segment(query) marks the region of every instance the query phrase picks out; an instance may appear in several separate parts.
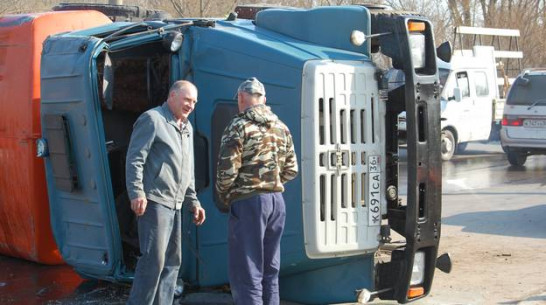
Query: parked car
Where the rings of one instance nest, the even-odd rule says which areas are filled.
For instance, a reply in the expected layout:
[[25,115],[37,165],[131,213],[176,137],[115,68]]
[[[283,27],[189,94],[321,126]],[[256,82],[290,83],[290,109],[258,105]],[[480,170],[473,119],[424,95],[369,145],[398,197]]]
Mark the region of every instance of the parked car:
[[529,155],[546,154],[546,90],[546,69],[533,69],[525,71],[517,77],[508,94],[503,114],[501,133],[501,144],[511,165],[522,166]]

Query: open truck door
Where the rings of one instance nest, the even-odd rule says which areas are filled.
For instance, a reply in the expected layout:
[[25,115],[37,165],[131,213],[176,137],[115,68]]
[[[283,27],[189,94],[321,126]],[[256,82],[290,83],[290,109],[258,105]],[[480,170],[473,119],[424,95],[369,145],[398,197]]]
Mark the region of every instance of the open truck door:
[[41,77],[42,85],[42,105],[41,114],[43,138],[39,140],[40,154],[45,160],[51,215],[52,230],[57,244],[65,261],[83,276],[114,281],[131,281],[139,252],[136,216],[130,208],[130,202],[125,185],[125,160],[133,125],[140,114],[149,109],[162,104],[167,96],[170,85],[177,77],[179,61],[176,45],[182,41],[181,34],[178,29],[186,24],[177,24],[167,28],[152,21],[134,24],[119,22],[106,27],[100,27],[51,37],[46,41],[42,55]]
[[101,110],[96,103],[98,83],[95,76],[97,67],[89,64],[102,48],[102,40],[92,37],[73,37],[70,43],[59,43],[57,38],[49,38],[44,46],[41,73],[42,90],[41,113],[43,136],[40,146],[45,157],[46,174],[51,212],[51,224],[55,239],[65,261],[76,269],[81,275],[90,274],[102,277],[112,277],[118,265],[120,254],[118,229],[116,225],[114,200],[106,155],[104,135],[101,131],[101,116],[96,113]]

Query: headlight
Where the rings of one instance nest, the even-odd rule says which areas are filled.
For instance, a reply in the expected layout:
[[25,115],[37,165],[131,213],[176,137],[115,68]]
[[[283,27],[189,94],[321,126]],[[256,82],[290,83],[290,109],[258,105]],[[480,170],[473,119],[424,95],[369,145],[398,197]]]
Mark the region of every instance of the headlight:
[[164,47],[168,50],[172,52],[175,52],[179,50],[181,46],[183,41],[183,37],[182,33],[176,31],[172,31],[167,33],[166,34],[163,38],[162,42]]
[[351,33],[350,40],[353,45],[358,47],[365,43],[366,38],[365,34],[362,31],[354,30]]
[[415,253],[410,284],[411,285],[418,285],[423,283],[424,282],[425,262],[425,253],[421,251]]
[[413,64],[415,69],[417,69],[425,67],[425,35],[418,33],[411,33],[409,36],[409,40],[412,59]]
[[48,153],[48,148],[46,139],[42,138],[40,138],[36,140],[37,153],[36,154],[37,157],[43,157],[41,158],[48,156],[49,152]]

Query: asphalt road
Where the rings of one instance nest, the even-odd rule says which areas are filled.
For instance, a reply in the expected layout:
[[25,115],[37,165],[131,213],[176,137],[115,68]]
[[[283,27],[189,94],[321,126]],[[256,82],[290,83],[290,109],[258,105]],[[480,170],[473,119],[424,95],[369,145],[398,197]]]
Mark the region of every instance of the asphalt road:
[[[509,165],[498,143],[488,144],[469,144],[465,153],[455,156],[453,160],[443,163],[443,195],[441,252],[450,252],[454,261],[453,273],[446,275],[437,270],[431,295],[417,304],[546,304],[546,278],[543,274],[546,270],[546,185],[546,156],[531,156],[524,167],[513,167]],[[96,281],[84,281],[74,274],[68,266],[45,266],[0,256],[0,304],[123,304],[127,297],[128,286]],[[218,295],[218,303],[225,303],[225,296]],[[385,301],[375,301],[376,304],[393,304]],[[401,189],[402,196],[406,190]]]
[[546,252],[546,163],[546,156],[531,156],[523,167],[510,166],[499,145],[470,144],[464,154],[456,156],[453,160],[443,163],[442,234],[440,245],[441,252],[448,252],[452,255],[453,271],[448,276],[437,270],[431,295],[415,304],[546,304]]

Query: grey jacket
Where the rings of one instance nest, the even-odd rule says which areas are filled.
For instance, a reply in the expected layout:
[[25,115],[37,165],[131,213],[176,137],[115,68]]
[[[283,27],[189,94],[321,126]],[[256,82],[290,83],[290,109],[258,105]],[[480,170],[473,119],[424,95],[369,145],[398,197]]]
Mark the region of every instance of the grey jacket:
[[166,102],[162,106],[158,106],[143,113],[134,124],[126,160],[126,186],[130,200],[144,196],[148,199],[174,209],[180,209],[184,202],[192,207],[200,205],[196,195],[195,189],[193,145],[193,131],[189,120],[181,130]]

